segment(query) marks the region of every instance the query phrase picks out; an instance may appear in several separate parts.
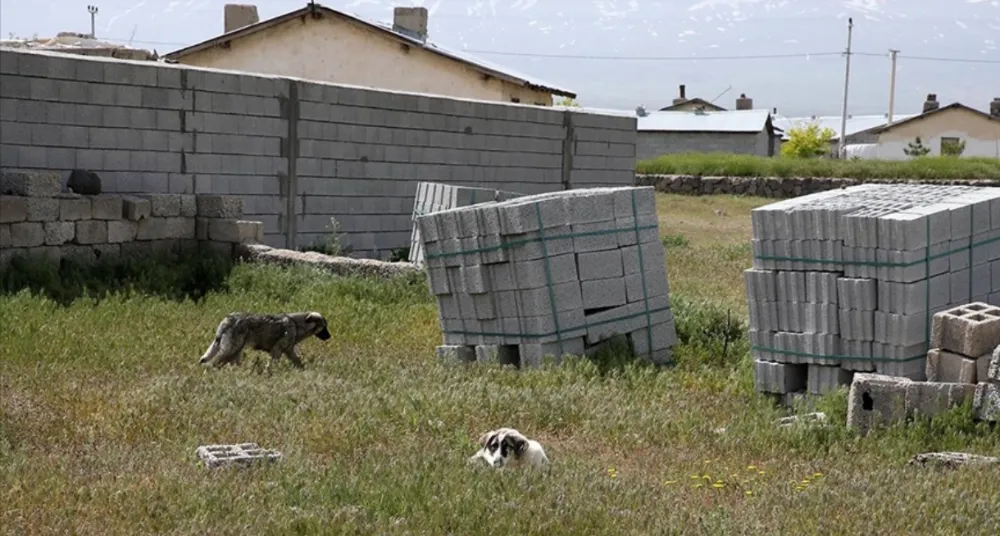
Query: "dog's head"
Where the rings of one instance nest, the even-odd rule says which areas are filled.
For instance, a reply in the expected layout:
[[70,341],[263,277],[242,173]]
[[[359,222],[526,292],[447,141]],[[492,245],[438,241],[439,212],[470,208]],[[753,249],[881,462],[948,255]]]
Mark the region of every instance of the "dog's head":
[[481,448],[477,455],[492,467],[502,467],[512,459],[518,458],[523,455],[529,446],[528,439],[516,430],[508,428],[503,428],[488,432],[480,437],[479,442]]
[[327,321],[323,315],[317,312],[309,312],[305,319],[305,323],[311,333],[321,340],[325,341],[331,338],[331,334],[328,330]]

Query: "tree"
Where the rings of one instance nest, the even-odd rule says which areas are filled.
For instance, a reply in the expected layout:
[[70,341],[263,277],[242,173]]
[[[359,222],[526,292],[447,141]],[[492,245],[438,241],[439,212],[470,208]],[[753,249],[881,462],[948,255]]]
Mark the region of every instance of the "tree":
[[966,145],[964,140],[944,138],[941,142],[941,152],[942,156],[951,156],[958,157],[962,155],[965,149]]
[[789,139],[781,145],[781,154],[784,156],[806,158],[822,157],[830,152],[830,143],[835,134],[833,130],[829,128],[820,129],[819,124],[811,123],[803,127],[792,127],[787,132]]
[[921,139],[918,135],[913,142],[908,143],[907,147],[903,149],[905,155],[912,157],[921,157],[926,155],[930,152],[930,148],[925,147],[922,143]]
[[575,99],[568,97],[564,97],[554,102],[556,106],[579,107],[581,106]]

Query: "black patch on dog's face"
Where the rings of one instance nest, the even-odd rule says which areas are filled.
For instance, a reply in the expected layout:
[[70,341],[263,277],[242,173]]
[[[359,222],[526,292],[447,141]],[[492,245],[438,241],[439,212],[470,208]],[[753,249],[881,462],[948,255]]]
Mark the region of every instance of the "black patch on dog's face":
[[317,334],[316,332],[316,337],[320,339],[321,340],[325,341],[331,338],[331,334],[330,333],[326,327],[323,327]]
[[520,456],[524,451],[527,445],[526,441],[510,436],[505,436],[501,444],[501,452],[502,456],[507,457],[510,455]]

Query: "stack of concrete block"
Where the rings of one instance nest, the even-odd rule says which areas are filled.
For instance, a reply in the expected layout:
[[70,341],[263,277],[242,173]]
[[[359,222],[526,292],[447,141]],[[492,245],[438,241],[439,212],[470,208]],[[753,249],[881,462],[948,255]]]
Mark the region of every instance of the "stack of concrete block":
[[201,241],[232,255],[234,244],[260,242],[263,237],[262,222],[243,220],[242,199],[232,196],[210,195],[154,194],[138,196],[98,195],[81,195],[63,191],[61,174],[56,172],[18,172],[2,171],[0,175],[0,264],[5,264],[13,257],[26,254],[41,255],[53,260],[70,259],[80,262],[93,262],[101,258],[147,254],[155,250],[174,249]]
[[[818,395],[850,382],[854,372],[870,372],[922,381],[930,342],[930,319],[935,313],[972,301],[1000,304],[1000,190],[993,188],[906,184],[867,184],[780,201],[752,210],[754,265],[745,274],[758,391],[781,394],[803,391]],[[775,375],[774,368],[799,369]]]
[[422,181],[418,183],[413,207],[411,241],[408,261],[421,266],[424,264],[424,251],[417,219],[421,215],[493,201],[499,202],[523,196],[523,194],[492,189],[452,185],[442,183]]
[[932,349],[927,353],[926,374],[929,381],[977,385],[973,408],[982,420],[997,421],[1000,416],[1000,348],[1000,308],[984,303],[971,303],[934,314],[931,341]]
[[494,359],[523,366],[538,365],[543,356],[583,355],[595,351],[617,335],[626,335],[635,354],[657,363],[668,363],[677,338],[670,305],[664,251],[659,235],[653,188],[624,188],[584,189],[528,196],[502,202],[489,202],[417,217],[425,252],[429,286],[437,298],[445,343],[438,352],[467,361]]

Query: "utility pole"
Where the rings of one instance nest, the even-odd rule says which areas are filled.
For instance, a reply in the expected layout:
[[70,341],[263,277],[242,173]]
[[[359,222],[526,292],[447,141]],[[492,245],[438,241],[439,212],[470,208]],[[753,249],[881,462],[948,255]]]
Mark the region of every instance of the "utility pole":
[[893,120],[894,110],[894,94],[895,90],[896,68],[898,50],[894,49],[889,50],[891,62],[890,87],[888,115],[888,119],[887,124],[891,124]]
[[853,25],[853,21],[851,17],[848,20],[848,32],[846,54],[846,58],[845,77],[843,99],[843,105],[841,123],[841,130],[838,142],[838,158],[843,158],[844,154],[845,137],[846,133],[846,123],[848,112],[848,96],[851,50],[851,41]]
[[93,5],[88,5],[87,9],[90,15],[91,21],[91,30],[90,35],[91,39],[96,39],[95,30],[95,17],[99,10],[97,6]]

